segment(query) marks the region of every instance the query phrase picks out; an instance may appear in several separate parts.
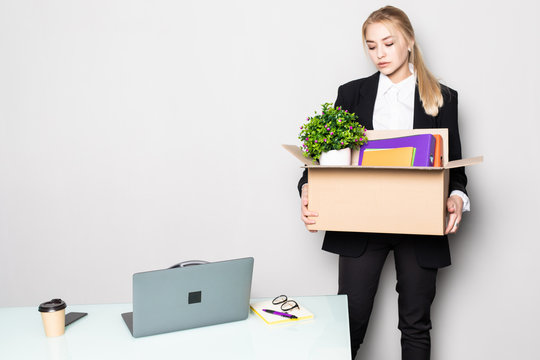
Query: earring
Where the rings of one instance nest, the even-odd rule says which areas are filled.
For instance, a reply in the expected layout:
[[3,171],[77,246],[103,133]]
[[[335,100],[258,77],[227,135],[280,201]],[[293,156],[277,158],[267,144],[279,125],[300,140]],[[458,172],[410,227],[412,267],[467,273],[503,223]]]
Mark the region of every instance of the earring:
[[408,51],[411,52],[411,48],[408,48]]

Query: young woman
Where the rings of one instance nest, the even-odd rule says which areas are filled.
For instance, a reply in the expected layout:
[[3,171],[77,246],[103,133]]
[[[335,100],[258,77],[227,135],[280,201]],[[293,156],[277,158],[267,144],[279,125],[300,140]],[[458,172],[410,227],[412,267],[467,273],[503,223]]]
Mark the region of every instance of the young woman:
[[[363,24],[363,40],[370,58],[379,71],[375,75],[347,83],[339,87],[335,105],[357,114],[359,122],[368,129],[449,128],[449,160],[461,159],[461,149],[457,117],[457,92],[439,83],[426,67],[417,44],[412,26],[406,14],[395,7],[387,6],[372,13]],[[326,232],[322,249],[339,255],[339,294],[348,294],[352,356],[354,357],[364,339],[376,292],[381,271],[389,251],[394,251],[397,280],[399,319],[398,327],[401,332],[402,359],[430,359],[430,308],[435,295],[437,269],[451,264],[447,236],[434,236],[337,232]],[[456,233],[461,219],[462,211],[469,211],[469,200],[466,194],[467,179],[463,168],[450,170],[449,197],[447,201],[448,223],[445,233]],[[307,170],[298,185],[301,196],[301,218],[306,225],[315,223],[317,213],[308,211]]]

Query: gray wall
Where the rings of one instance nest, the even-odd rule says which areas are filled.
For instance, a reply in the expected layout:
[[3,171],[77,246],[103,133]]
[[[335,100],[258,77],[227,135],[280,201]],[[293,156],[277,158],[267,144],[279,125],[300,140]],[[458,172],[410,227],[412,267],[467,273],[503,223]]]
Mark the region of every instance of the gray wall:
[[[136,1],[0,0],[0,306],[32,306],[57,295],[72,304],[85,303],[130,302],[131,273],[165,267],[182,260],[200,258],[212,261],[247,256],[256,257],[252,296],[334,294],[337,290],[337,257],[320,250],[322,234],[308,234],[299,219],[299,201],[295,186],[301,172],[298,162],[279,147],[283,143],[298,143],[296,137],[303,119],[326,101],[334,102],[338,85],[375,72],[362,49],[360,28],[368,13],[386,4],[378,1],[164,1]],[[453,267],[441,270],[433,313],[434,359],[532,358],[535,350],[540,297],[537,276],[540,266],[536,259],[540,246],[537,233],[539,189],[538,143],[539,55],[538,2],[397,1],[393,3],[408,12],[431,70],[461,95],[459,112],[464,156],[485,155],[485,163],[468,169],[472,210],[465,218],[459,234],[451,237]],[[362,354],[365,358],[399,358],[399,340],[393,259],[389,258],[381,280],[379,293]]]

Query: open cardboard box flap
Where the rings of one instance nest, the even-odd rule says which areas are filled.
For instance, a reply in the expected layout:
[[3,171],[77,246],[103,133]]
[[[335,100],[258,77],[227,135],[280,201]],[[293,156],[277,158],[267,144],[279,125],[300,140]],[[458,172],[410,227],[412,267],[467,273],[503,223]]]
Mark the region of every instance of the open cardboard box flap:
[[[452,161],[448,161],[448,129],[443,129],[436,128],[432,129],[395,130],[367,130],[366,133],[368,140],[374,140],[388,138],[400,137],[421,134],[438,134],[442,136],[443,142],[443,167],[434,167],[375,167],[381,169],[387,168],[392,169],[425,170],[435,170],[448,169],[473,165],[483,162],[483,156],[480,156]],[[359,153],[359,149],[353,149],[351,161],[353,163],[349,166],[322,166],[310,157],[305,157],[301,147],[294,145],[285,145],[284,143],[283,147],[295,157],[304,164],[306,168],[314,167],[337,168],[346,168],[350,167],[361,168],[374,168],[372,167],[358,166]]]

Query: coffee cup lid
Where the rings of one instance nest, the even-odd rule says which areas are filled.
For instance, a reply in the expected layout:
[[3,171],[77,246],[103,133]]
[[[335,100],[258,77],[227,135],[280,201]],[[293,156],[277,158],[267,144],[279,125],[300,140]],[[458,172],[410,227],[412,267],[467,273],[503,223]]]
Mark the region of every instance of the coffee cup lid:
[[63,300],[59,299],[53,299],[51,300],[43,303],[39,305],[39,309],[38,307],[39,312],[52,312],[61,310],[66,308],[67,306],[65,302]]

